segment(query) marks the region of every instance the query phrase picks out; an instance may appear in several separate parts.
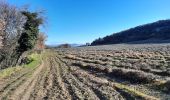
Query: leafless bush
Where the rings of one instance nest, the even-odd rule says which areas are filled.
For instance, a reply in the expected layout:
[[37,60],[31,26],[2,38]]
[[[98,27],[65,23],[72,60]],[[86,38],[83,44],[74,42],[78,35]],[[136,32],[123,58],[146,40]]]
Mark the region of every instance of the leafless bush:
[[35,46],[35,50],[40,51],[40,52],[44,50],[45,48],[45,42],[47,38],[47,35],[45,33],[41,32],[38,34],[38,37],[37,42]]

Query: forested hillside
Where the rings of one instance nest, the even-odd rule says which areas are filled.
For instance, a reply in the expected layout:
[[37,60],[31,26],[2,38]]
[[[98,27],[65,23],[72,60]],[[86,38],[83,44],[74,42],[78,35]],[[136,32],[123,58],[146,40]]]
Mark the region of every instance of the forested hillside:
[[140,41],[145,41],[146,43],[159,42],[164,41],[170,39],[170,20],[161,20],[156,22],[143,25],[132,28],[121,32],[112,34],[113,35],[105,36],[107,37],[97,39],[90,44],[92,45],[100,45],[109,44],[126,43]]

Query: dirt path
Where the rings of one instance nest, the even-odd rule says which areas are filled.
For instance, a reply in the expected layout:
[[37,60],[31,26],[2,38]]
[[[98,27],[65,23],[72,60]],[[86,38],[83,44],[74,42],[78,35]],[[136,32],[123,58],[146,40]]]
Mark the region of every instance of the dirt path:
[[16,89],[15,90],[10,96],[10,99],[17,100],[19,99],[28,100],[30,96],[32,91],[34,88],[39,76],[40,75],[42,70],[44,66],[44,62],[42,62],[42,63],[34,72],[31,76],[32,77],[30,77],[21,85]]
[[65,62],[61,56],[56,53],[50,53],[42,62],[40,66],[33,70],[24,71],[20,73],[16,73],[15,77],[11,79],[5,80],[3,81],[5,82],[0,82],[1,86],[0,87],[0,99],[3,100],[128,100],[143,99],[154,100],[158,99],[154,97],[149,97],[149,96],[145,98],[139,95],[132,93],[128,92],[127,89],[123,89],[119,88],[116,84],[109,80],[105,78],[99,77],[93,74],[89,71],[79,68],[81,67],[70,66]]

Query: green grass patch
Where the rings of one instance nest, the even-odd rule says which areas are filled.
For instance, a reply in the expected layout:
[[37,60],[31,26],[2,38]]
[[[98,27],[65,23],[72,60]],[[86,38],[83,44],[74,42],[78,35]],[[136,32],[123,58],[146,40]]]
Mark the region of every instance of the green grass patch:
[[1,70],[0,73],[0,79],[10,76],[16,72],[21,70],[23,68],[19,66],[15,67],[11,67],[6,69]]
[[32,61],[28,64],[20,66],[10,67],[6,69],[1,70],[0,73],[0,79],[2,79],[6,77],[11,76],[11,75],[17,73],[15,72],[21,71],[21,70],[26,68],[31,69],[33,69],[37,67],[41,62],[41,56],[43,55],[34,53],[30,55],[28,55],[29,60],[30,58],[31,60]]
[[24,67],[29,68],[34,68],[40,64],[41,62],[41,56],[43,55],[37,54],[32,54],[27,57],[30,59],[31,59],[31,63],[24,65]]

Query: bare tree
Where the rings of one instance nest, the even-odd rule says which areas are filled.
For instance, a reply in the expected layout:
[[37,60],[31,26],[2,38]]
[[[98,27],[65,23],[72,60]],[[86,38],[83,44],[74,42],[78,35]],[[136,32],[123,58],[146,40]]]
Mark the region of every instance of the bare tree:
[[[1,63],[3,59],[7,60],[5,62],[2,62],[8,66],[8,63],[12,63],[12,60],[8,61],[11,57],[12,54],[13,56],[13,51],[15,51],[18,41],[18,40],[22,33],[24,29],[23,28],[24,25],[26,21],[26,17],[23,15],[22,14],[19,8],[16,7],[5,2],[1,1],[0,4],[0,28],[1,26],[0,31],[0,38],[2,39],[0,39],[2,47],[0,49],[0,61]],[[0,67],[4,65],[2,63]]]
[[42,51],[45,47],[45,42],[47,38],[47,35],[45,33],[41,32],[40,31],[38,38],[35,48],[37,50],[38,50]]
[[3,45],[7,47],[11,47],[11,45],[13,45],[20,36],[22,32],[24,24],[26,21],[26,17],[22,15],[18,8],[14,6],[7,4],[9,3],[4,2],[0,2],[0,20],[1,20],[5,23],[3,32],[1,34],[3,38]]

